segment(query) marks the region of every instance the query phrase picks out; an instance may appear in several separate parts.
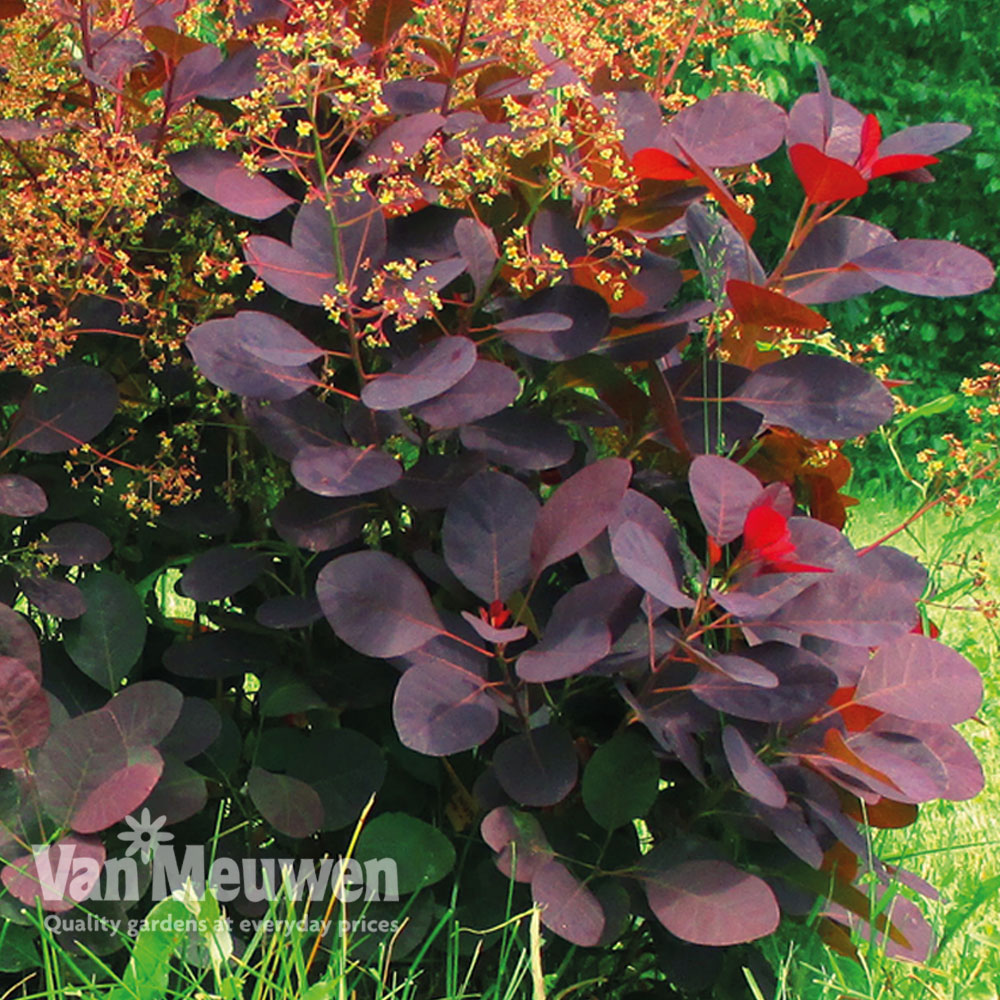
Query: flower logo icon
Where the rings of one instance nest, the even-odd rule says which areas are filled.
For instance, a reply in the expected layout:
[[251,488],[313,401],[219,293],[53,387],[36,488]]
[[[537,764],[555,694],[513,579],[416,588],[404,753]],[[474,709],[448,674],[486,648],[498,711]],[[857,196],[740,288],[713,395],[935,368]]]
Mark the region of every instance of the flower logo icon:
[[154,820],[148,808],[143,808],[138,819],[126,815],[125,820],[130,829],[118,834],[119,838],[129,844],[125,853],[127,858],[139,852],[143,862],[148,863],[153,853],[161,846],[173,841],[173,834],[162,829],[166,822],[166,816],[161,816]]

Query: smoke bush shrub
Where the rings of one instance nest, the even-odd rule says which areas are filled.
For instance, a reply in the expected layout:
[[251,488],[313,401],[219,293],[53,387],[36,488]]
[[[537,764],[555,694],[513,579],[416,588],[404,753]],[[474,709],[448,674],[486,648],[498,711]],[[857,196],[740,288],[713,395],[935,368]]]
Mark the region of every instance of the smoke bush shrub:
[[[749,91],[657,101],[691,49],[719,40],[721,28],[670,20],[678,56],[659,60],[645,43],[615,51],[591,21],[564,21],[554,43],[516,37],[501,3],[462,8],[397,0],[293,6],[261,0],[243,9],[137,5],[117,31],[87,6],[54,24],[39,46],[58,67],[48,103],[28,101],[0,127],[17,204],[5,212],[4,284],[22,314],[8,330],[0,506],[9,530],[0,624],[0,749],[4,919],[26,925],[25,908],[85,909],[90,883],[44,901],[28,845],[50,842],[104,864],[126,817],[146,807],[184,844],[218,839],[219,855],[317,858],[342,852],[370,796],[377,796],[356,854],[397,857],[415,928],[394,954],[416,947],[455,878],[466,924],[486,928],[502,918],[509,878],[517,906],[539,903],[553,953],[583,945],[581,961],[627,984],[649,962],[683,994],[711,991],[713,976],[754,961],[751,943],[816,912],[826,940],[850,951],[849,929],[874,926],[894,954],[921,960],[932,942],[918,904],[900,896],[889,914],[871,904],[892,883],[927,894],[931,887],[869,855],[862,827],[912,824],[922,801],[973,797],[983,785],[980,764],[953,726],[976,713],[983,687],[974,667],[920,630],[926,571],[887,543],[855,550],[843,533],[850,467],[838,446],[893,419],[893,397],[876,377],[828,352],[820,306],[888,286],[917,295],[966,296],[992,284],[991,263],[966,247],[938,239],[900,239],[844,209],[872,185],[928,180],[927,167],[970,130],[940,122],[882,137],[877,121],[831,95],[825,76],[788,111]],[[751,240],[766,198],[760,166],[785,147],[805,195],[780,260],[758,261]],[[38,13],[20,13],[6,38],[37,30]],[[57,61],[67,38],[81,38],[82,59]],[[120,157],[119,188],[93,186]],[[123,942],[98,935],[87,946],[110,954]]]

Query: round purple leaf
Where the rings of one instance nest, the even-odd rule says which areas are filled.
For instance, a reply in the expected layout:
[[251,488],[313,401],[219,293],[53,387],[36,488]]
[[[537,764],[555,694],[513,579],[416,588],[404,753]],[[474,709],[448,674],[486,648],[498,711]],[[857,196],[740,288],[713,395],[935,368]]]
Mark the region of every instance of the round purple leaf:
[[20,518],[32,517],[45,511],[48,505],[48,500],[42,487],[27,477],[14,474],[0,475],[0,514]]
[[565,361],[585,354],[597,346],[609,330],[610,311],[604,299],[594,291],[577,286],[559,284],[536,293],[516,306],[510,319],[497,325],[497,330],[505,340],[524,354],[549,361]]
[[696,859],[662,871],[649,872],[643,878],[650,907],[664,926],[677,937],[696,944],[719,947],[751,941],[770,934],[778,927],[780,910],[773,892],[765,881],[722,861]]
[[188,565],[179,582],[179,589],[186,596],[197,601],[211,601],[223,599],[247,587],[262,574],[270,563],[270,556],[247,549],[240,549],[228,546],[220,546],[200,554]]
[[370,501],[355,498],[345,499],[324,498],[302,490],[287,493],[271,514],[271,521],[278,536],[288,543],[313,552],[322,552],[345,545],[360,536],[374,506]]
[[563,800],[576,784],[578,765],[575,747],[567,731],[555,725],[549,725],[509,738],[497,748],[494,755],[494,766],[499,783],[511,798],[524,805],[539,806],[553,805]]
[[92,565],[100,562],[112,553],[112,543],[104,532],[91,525],[79,522],[67,522],[56,525],[47,531],[47,540],[42,542],[39,547],[42,552],[55,555],[61,565],[71,566]]
[[516,479],[496,471],[483,471],[470,478],[457,490],[447,508],[442,529],[443,553],[449,568],[462,583],[485,602],[504,600],[515,590],[527,583],[531,577],[530,551],[532,534],[539,509],[538,503],[529,489]]
[[453,428],[491,416],[501,411],[514,402],[520,392],[521,385],[517,374],[505,365],[492,361],[476,361],[469,373],[444,393],[412,408],[413,414],[423,420],[436,430]]
[[541,908],[541,922],[552,931],[573,944],[589,947],[598,944],[604,931],[605,920],[603,910],[599,901],[587,888],[576,879],[562,863],[553,860],[541,866],[532,879],[531,886],[533,902]]
[[471,371],[476,361],[476,344],[466,337],[450,336],[437,339],[395,365],[386,373],[367,383],[361,393],[362,402],[372,410],[393,410],[414,405],[433,398],[452,388]]
[[475,423],[463,426],[459,434],[464,448],[483,452],[489,460],[512,468],[536,470],[552,468],[565,464],[572,457],[574,448],[573,440],[561,425],[542,415],[510,408]]
[[194,147],[166,158],[168,164],[177,178],[184,184],[232,212],[256,220],[266,219],[294,203],[292,199],[264,176],[250,172],[243,166],[237,153],[206,147]]
[[409,653],[445,630],[422,582],[409,566],[389,554],[377,551],[366,551],[342,556],[330,562],[320,571],[317,582],[317,596],[324,613],[338,637],[359,652],[372,657],[385,658]]
[[299,452],[292,464],[292,472],[297,482],[306,489],[321,496],[334,497],[354,496],[376,491],[394,484],[403,474],[402,466],[389,455],[372,447],[361,449],[338,445],[326,447],[306,447]]
[[0,767],[11,769],[21,769],[27,766],[27,750],[42,744],[48,735],[50,720],[49,703],[35,674],[20,661],[8,656],[0,656]]
[[49,454],[69,450],[89,441],[109,425],[117,409],[118,391],[114,378],[105,370],[86,365],[78,365],[58,369],[43,377],[37,384],[39,389],[28,395],[15,415],[9,437],[9,446],[36,453]]

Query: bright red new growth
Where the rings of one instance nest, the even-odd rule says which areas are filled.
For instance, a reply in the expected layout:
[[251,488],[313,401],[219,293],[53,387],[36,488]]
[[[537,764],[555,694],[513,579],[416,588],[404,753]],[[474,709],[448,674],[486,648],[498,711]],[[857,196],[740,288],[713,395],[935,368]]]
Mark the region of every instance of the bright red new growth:
[[829,156],[809,144],[799,143],[789,148],[789,156],[794,170],[810,203],[819,204],[851,199],[866,194],[868,183],[856,168],[838,159]]
[[506,622],[510,619],[510,612],[501,600],[493,600],[488,607],[479,607],[479,617],[493,628],[498,629],[503,627]]
[[792,541],[787,519],[769,503],[763,503],[751,509],[745,519],[743,533],[743,556],[747,561],[760,563],[755,575],[779,572],[832,572],[829,568],[821,567],[800,563],[795,560],[795,547]]
[[632,159],[632,166],[638,178],[665,181],[694,179],[696,174],[673,156],[657,148],[649,147],[638,150]]
[[877,118],[873,113],[865,117],[861,133],[861,150],[855,165],[858,171],[866,178],[873,179],[916,169],[938,163],[938,157],[922,154],[898,154],[880,158],[877,153],[883,135]]

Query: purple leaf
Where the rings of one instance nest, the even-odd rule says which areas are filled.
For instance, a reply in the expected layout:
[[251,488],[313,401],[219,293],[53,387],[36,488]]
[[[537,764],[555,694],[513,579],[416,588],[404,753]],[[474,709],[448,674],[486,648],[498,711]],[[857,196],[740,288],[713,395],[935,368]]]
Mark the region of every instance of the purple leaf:
[[266,569],[271,562],[271,556],[248,549],[220,546],[197,555],[187,567],[179,580],[179,590],[186,596],[196,601],[215,601],[228,597],[253,583]]
[[766,365],[753,373],[733,398],[763,415],[767,422],[787,427],[808,438],[844,440],[869,433],[892,418],[894,407],[891,395],[878,379],[856,366],[837,358],[800,354]]
[[493,735],[498,723],[498,706],[487,694],[488,680],[478,673],[463,668],[460,664],[442,660],[437,663],[413,666],[405,671],[396,688],[393,700],[393,719],[401,742],[412,750],[432,756],[447,756],[480,746]]
[[232,630],[218,630],[175,642],[163,655],[162,661],[165,668],[176,676],[203,679],[221,679],[251,672],[260,675],[275,661],[276,652],[271,643],[249,633]]
[[84,615],[87,609],[87,602],[79,587],[67,581],[54,578],[37,577],[22,577],[18,580],[22,592],[33,606],[44,613],[66,620],[75,620]]
[[[66,912],[85,900],[95,888],[106,858],[105,848],[99,840],[68,835],[43,848],[46,862],[39,866],[36,855],[30,854],[17,858],[4,868],[1,876],[4,887],[17,899],[34,910],[40,902],[44,910],[52,912]],[[67,883],[61,882],[60,873],[69,874]]]
[[944,297],[966,295],[985,290],[993,284],[995,274],[993,265],[985,256],[965,246],[944,240],[904,239],[889,245],[878,247],[850,261],[850,266],[861,270],[876,281],[902,291],[925,296]]
[[21,662],[41,681],[41,651],[36,634],[30,623],[25,618],[5,605],[0,604],[0,656],[14,658]]
[[[496,326],[505,341],[524,354],[545,360],[558,361],[568,360],[587,353],[600,342],[609,330],[610,312],[604,299],[597,293],[579,286],[559,284],[545,289],[516,304],[507,323],[520,323],[520,330],[513,332],[503,323]],[[562,326],[563,320],[568,320],[568,325]]]
[[174,757],[166,756],[162,773],[159,780],[145,801],[143,806],[149,809],[152,816],[162,816],[166,818],[166,826],[179,823],[196,815],[205,807],[208,797],[205,779],[199,774]]
[[307,390],[316,380],[312,370],[302,365],[289,367],[272,364],[252,354],[242,345],[241,322],[239,316],[209,320],[194,328],[187,336],[186,345],[202,374],[211,382],[222,389],[253,398],[275,401],[289,400]]
[[47,540],[40,543],[39,548],[43,553],[55,555],[62,566],[92,565],[100,562],[112,553],[112,543],[103,531],[91,525],[79,522],[63,522],[46,531]]
[[344,497],[365,494],[390,486],[403,475],[402,466],[388,454],[372,447],[362,449],[341,445],[332,445],[327,447],[311,446],[303,448],[292,462],[292,473],[298,483],[310,492],[327,497]]
[[271,314],[250,310],[242,310],[235,315],[236,342],[250,354],[270,364],[282,367],[304,366],[324,356],[324,351],[309,340],[288,323]]
[[455,456],[432,454],[424,454],[389,490],[396,499],[417,510],[444,509],[454,496],[457,489],[473,475],[483,470],[486,464],[481,454],[462,452]]
[[446,120],[438,111],[427,111],[407,115],[393,122],[379,133],[366,149],[358,168],[367,173],[377,173],[388,172],[388,168],[416,156]]
[[[62,827],[70,826],[72,817],[85,806],[92,795],[108,779],[127,768],[129,763],[127,751],[119,729],[110,723],[104,710],[74,717],[53,730],[48,739],[37,753],[35,767],[39,799],[46,812]],[[125,811],[117,819],[124,818]]]
[[392,410],[415,405],[440,395],[457,384],[471,371],[476,361],[476,344],[468,338],[459,336],[439,337],[398,363],[388,372],[367,383],[361,393],[362,402],[372,410]]
[[532,535],[540,507],[530,490],[516,479],[498,472],[483,471],[468,479],[459,488],[447,508],[442,529],[443,553],[449,568],[467,588],[486,602],[503,601],[531,579],[530,551]]
[[807,304],[817,304],[844,300],[875,290],[880,284],[860,270],[837,270],[843,265],[875,248],[894,244],[896,240],[890,231],[865,220],[849,216],[837,216],[818,225],[810,234],[792,257],[782,287],[784,291],[797,301]]
[[335,190],[331,189],[329,206],[317,199],[300,207],[293,224],[290,247],[266,237],[252,237],[247,241],[245,253],[251,266],[264,281],[293,300],[320,306],[324,295],[335,295],[337,283],[347,284],[349,300],[358,301],[370,285],[372,270],[381,263],[386,247],[386,225],[380,206],[366,190],[358,194],[346,183]]
[[0,656],[0,767],[16,770],[28,767],[27,750],[43,743],[48,735],[50,720],[49,703],[35,674],[20,661],[8,656]]
[[828,700],[838,686],[837,676],[813,654],[793,646],[777,643],[766,643],[743,651],[743,658],[755,660],[778,678],[778,687],[766,688],[740,682],[722,673],[700,672],[691,690],[699,700],[717,710],[741,718],[764,722],[791,722],[808,718]]
[[143,747],[128,751],[128,765],[106,778],[89,793],[72,815],[70,826],[76,833],[93,834],[115,825],[144,803],[159,780],[163,770],[163,760],[157,751],[151,747]]
[[823,144],[819,147],[821,151],[825,151],[833,129],[834,115],[834,108],[833,97],[828,77],[822,64],[817,61],[814,65],[817,78]]
[[755,661],[743,656],[732,654],[713,653],[712,657],[706,661],[731,679],[743,684],[761,688],[770,689],[777,687],[779,682],[774,673]]
[[926,802],[943,797],[947,784],[946,770],[933,752],[927,748],[919,737],[887,732],[874,733],[866,731],[851,734],[846,742],[849,749],[868,765],[887,778],[891,784],[898,788],[901,794],[893,797],[913,803]]
[[923,595],[928,583],[928,571],[914,558],[897,549],[884,545],[880,545],[861,554],[857,566],[863,572],[879,580],[898,584],[904,587],[915,601]]
[[937,641],[921,635],[906,634],[879,648],[863,671],[855,693],[855,701],[916,722],[954,724],[973,716],[981,704],[983,692],[982,679],[977,669],[963,656]]
[[316,791],[303,781],[286,775],[275,774],[258,767],[253,767],[247,778],[247,789],[251,800],[264,818],[279,832],[293,838],[309,837],[322,827],[324,815],[322,803]]
[[218,712],[211,703],[201,698],[186,696],[174,725],[161,740],[155,741],[169,763],[171,756],[181,761],[186,761],[200,754],[211,746],[219,735],[222,728],[222,720]]
[[[761,415],[741,402],[738,391],[746,380],[748,373],[746,369],[720,362],[704,365],[700,363],[686,362],[668,369],[664,374],[664,381],[676,400],[676,408],[686,444],[692,453],[721,453],[732,449],[736,444],[749,441],[758,434],[762,423]],[[670,441],[671,446],[676,448],[675,441]]]
[[618,569],[668,608],[693,608],[693,602],[681,589],[675,569],[666,550],[653,534],[636,521],[623,520],[611,532],[611,544],[613,556]]
[[267,403],[252,399],[243,399],[243,411],[247,422],[261,441],[278,456],[290,462],[303,447],[346,443],[339,414],[332,406],[321,402],[313,394],[303,393],[289,400]]
[[726,281],[733,278],[762,285],[765,280],[765,272],[753,250],[725,217],[711,212],[700,201],[688,206],[684,216],[686,233],[698,267],[708,281],[708,287],[723,287]]
[[516,317],[495,324],[495,329],[506,334],[541,333],[557,332],[571,328],[573,324],[569,316],[558,313],[541,312],[528,314],[523,317]]
[[481,297],[486,290],[499,256],[496,239],[491,229],[477,219],[470,217],[464,217],[455,224],[454,235],[459,250],[467,271],[472,279],[477,297]]
[[325,565],[318,575],[317,595],[324,613],[338,637],[357,651],[372,657],[385,658],[409,653],[445,630],[422,582],[405,563],[383,552],[367,551],[342,556]]
[[604,931],[605,920],[603,910],[600,903],[593,893],[577,880],[562,863],[552,860],[542,865],[535,874],[531,884],[533,902],[541,908],[541,922],[552,931],[573,944],[588,947],[598,944]]
[[416,405],[411,408],[413,414],[430,425],[435,430],[447,429],[476,421],[500,412],[515,401],[520,392],[521,384],[517,374],[505,365],[492,361],[478,360],[464,377],[448,390],[432,399]]
[[531,562],[536,577],[545,568],[576,553],[600,533],[616,514],[628,487],[632,472],[631,463],[623,459],[610,458],[597,461],[585,467],[557,487],[542,509],[535,525],[531,546]]
[[309,305],[321,306],[325,297],[333,295],[336,278],[332,259],[310,257],[275,238],[254,234],[246,240],[243,247],[244,257],[248,265],[260,279],[284,296],[294,301]]
[[0,475],[0,514],[20,518],[31,517],[44,512],[48,506],[48,500],[44,490],[32,480],[24,476],[13,474]]
[[[865,119],[859,111],[843,99],[825,97],[820,93],[808,93],[799,97],[790,110],[788,117],[788,129],[786,141],[789,148],[798,143],[806,143],[835,158],[853,164],[860,153],[861,130]],[[828,109],[832,102],[832,122]]]
[[664,148],[676,155],[680,155],[672,141],[676,139],[705,166],[716,168],[736,167],[762,159],[777,150],[785,139],[786,115],[783,109],[762,97],[746,92],[731,92],[716,95],[700,100],[677,113],[663,130]]
[[532,682],[544,682],[562,679],[579,673],[610,653],[614,632],[624,630],[623,622],[631,621],[637,609],[639,593],[630,580],[618,574],[608,574],[577,585],[559,599],[547,624],[542,641],[519,657],[516,671],[522,679]]
[[489,643],[507,643],[519,641],[527,636],[528,630],[526,626],[499,628],[492,627],[489,623],[467,611],[461,612],[462,617],[479,636]]
[[50,454],[69,450],[89,441],[109,425],[117,410],[118,392],[114,378],[105,370],[86,365],[75,365],[54,370],[42,377],[36,384],[44,391],[32,391],[24,400],[14,417],[9,434],[9,447],[42,454]]
[[184,700],[182,694],[173,686],[157,679],[130,684],[116,694],[107,704],[104,709],[111,717],[120,732],[126,748],[130,749],[159,744],[166,739],[180,717]]
[[574,742],[567,731],[555,725],[549,725],[506,739],[495,751],[493,761],[497,778],[504,791],[520,804],[534,806],[550,806],[562,801],[576,784],[578,764]]
[[168,157],[167,162],[174,174],[181,182],[235,214],[258,220],[266,219],[294,203],[292,199],[263,175],[250,173],[242,164],[238,153],[206,147],[195,147]]
[[464,448],[483,453],[490,461],[518,469],[540,470],[564,465],[572,456],[574,448],[573,441],[561,425],[540,414],[519,409],[509,408],[487,418],[461,427],[460,438]]
[[527,883],[532,881],[536,873],[552,859],[553,852],[535,815],[512,809],[506,806],[499,806],[490,811],[481,822],[480,832],[484,841],[497,855],[495,863],[502,874],[519,882]]
[[968,125],[952,122],[936,122],[909,127],[894,133],[883,139],[878,148],[879,158],[895,155],[921,154],[931,155],[955,145],[969,136],[972,130]]
[[691,860],[665,870],[643,872],[643,881],[650,907],[662,924],[677,937],[696,944],[720,947],[754,940],[772,933],[778,926],[780,913],[776,897],[766,882],[723,861],[713,860]]
[[763,489],[757,477],[735,462],[716,455],[698,455],[691,464],[689,475],[690,488],[700,517],[708,532],[720,545],[729,543],[742,534],[747,514],[760,500]]
[[739,729],[731,725],[723,726],[722,743],[725,757],[735,780],[744,791],[753,798],[774,809],[783,809],[787,803],[787,793],[776,776],[757,756]]
[[322,611],[315,597],[305,597],[297,595],[280,595],[264,601],[255,611],[255,621],[266,628],[287,629],[305,628],[323,618]]
[[803,819],[800,807],[793,804],[781,809],[772,809],[761,804],[755,810],[758,817],[786,848],[811,867],[818,870],[821,866],[823,859],[823,852],[816,835]]
[[271,520],[275,530],[283,541],[312,552],[320,552],[342,547],[360,536],[374,506],[371,501],[356,498],[338,499],[321,497],[309,492],[299,490],[287,493],[271,513]]
[[915,603],[905,587],[857,573],[838,572],[824,575],[822,579],[785,604],[768,619],[769,623],[794,632],[812,635],[855,646],[876,646],[896,639],[910,631],[917,622]]
[[958,801],[974,798],[984,789],[984,776],[982,766],[976,754],[960,734],[948,725],[929,723],[917,723],[884,715],[871,725],[870,730],[876,733],[898,733],[920,740],[924,748],[936,758],[945,772],[946,782],[941,798]]

